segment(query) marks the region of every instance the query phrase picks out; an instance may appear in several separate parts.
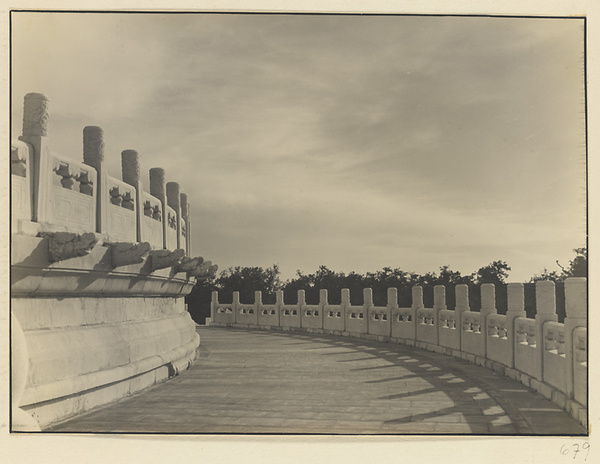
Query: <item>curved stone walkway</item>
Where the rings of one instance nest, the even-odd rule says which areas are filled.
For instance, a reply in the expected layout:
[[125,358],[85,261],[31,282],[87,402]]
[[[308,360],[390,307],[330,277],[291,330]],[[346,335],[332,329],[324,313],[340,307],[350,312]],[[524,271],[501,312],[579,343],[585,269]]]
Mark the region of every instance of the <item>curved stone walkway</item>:
[[192,368],[174,379],[116,403],[55,426],[48,431],[73,432],[99,432],[281,434],[504,434],[584,435],[585,431],[577,422],[551,402],[517,382],[461,360],[405,346],[343,337],[285,332],[198,327],[201,341],[197,360]]

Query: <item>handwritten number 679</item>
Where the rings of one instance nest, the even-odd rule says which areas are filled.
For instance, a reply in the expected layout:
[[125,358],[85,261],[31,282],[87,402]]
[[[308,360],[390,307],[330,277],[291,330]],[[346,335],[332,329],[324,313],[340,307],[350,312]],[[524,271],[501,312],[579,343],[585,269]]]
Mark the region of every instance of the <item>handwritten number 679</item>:
[[581,445],[577,443],[570,444],[570,446],[565,444],[561,445],[560,453],[565,456],[571,453],[573,454],[573,459],[577,459],[576,458],[579,452],[586,451],[584,461],[586,461],[589,453],[590,446],[589,442],[585,442]]

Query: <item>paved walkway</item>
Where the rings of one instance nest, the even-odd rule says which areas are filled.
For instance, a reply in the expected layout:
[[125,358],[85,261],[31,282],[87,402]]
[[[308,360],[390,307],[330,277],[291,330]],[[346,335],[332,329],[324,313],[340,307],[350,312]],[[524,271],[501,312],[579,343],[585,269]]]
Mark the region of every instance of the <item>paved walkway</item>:
[[198,327],[201,341],[197,359],[192,368],[166,383],[54,427],[51,431],[72,432],[113,432],[277,434],[282,433],[373,434],[539,434],[576,435],[585,432],[571,417],[549,401],[515,381],[499,376],[484,368],[453,358],[400,345],[340,337],[208,327]]

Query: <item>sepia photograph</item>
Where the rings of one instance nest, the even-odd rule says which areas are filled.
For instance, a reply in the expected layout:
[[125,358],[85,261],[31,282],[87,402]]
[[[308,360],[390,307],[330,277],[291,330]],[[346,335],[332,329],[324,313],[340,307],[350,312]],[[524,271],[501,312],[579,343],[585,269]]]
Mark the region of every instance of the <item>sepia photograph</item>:
[[588,354],[588,21],[586,15],[291,11],[171,10],[58,10],[16,9],[9,11],[10,245],[10,349],[9,434],[23,437],[158,436],[238,438],[452,438],[569,437],[555,452],[558,458],[584,460],[590,453]]

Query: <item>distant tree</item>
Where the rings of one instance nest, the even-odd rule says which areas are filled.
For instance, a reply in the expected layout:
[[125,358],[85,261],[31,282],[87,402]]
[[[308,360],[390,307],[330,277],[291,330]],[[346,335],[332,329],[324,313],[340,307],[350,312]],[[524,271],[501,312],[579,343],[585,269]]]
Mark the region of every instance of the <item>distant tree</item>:
[[588,267],[587,256],[587,250],[586,246],[581,248],[577,248],[573,250],[576,254],[576,257],[570,261],[569,269],[567,271],[569,277],[587,277],[588,272],[587,271]]
[[465,284],[469,284],[473,283],[473,274],[466,276],[462,276],[459,271],[452,271],[448,265],[440,267],[440,271],[437,280],[436,285],[450,285]]
[[548,280],[556,282],[564,280],[564,275],[556,271],[550,271],[545,267],[544,270],[538,275],[534,275],[530,280],[530,282],[534,282],[544,280]]
[[495,261],[484,267],[480,268],[474,276],[475,282],[477,284],[489,283],[500,284],[504,284],[507,277],[508,279],[508,272],[512,269],[506,262],[499,260]]
[[556,262],[562,271],[559,272],[555,270],[551,271],[545,268],[539,275],[534,275],[530,280],[530,282],[535,282],[541,280],[551,280],[557,282],[563,281],[567,278],[572,277],[587,277],[587,269],[588,265],[587,260],[587,248],[584,247],[580,248],[573,249],[576,255],[574,259],[569,262],[569,267],[563,267],[557,260]]
[[278,266],[275,264],[270,267],[265,269],[261,267],[232,267],[223,271],[215,281],[216,288],[227,298],[235,291],[240,292],[240,300],[248,303],[254,301],[254,295],[255,291],[261,291],[263,295],[263,301],[268,302],[272,299],[274,300],[274,295],[277,290],[281,289],[282,285],[280,278],[280,272]]
[[194,321],[200,324],[204,324],[206,318],[210,316],[210,305],[213,291],[218,289],[215,283],[215,277],[210,278],[205,280],[197,281],[190,294],[186,296],[185,301],[188,307],[188,311]]
[[239,266],[222,271],[218,277],[214,277],[197,282],[191,292],[186,298],[190,315],[198,323],[204,323],[206,317],[210,317],[210,304],[213,291],[217,290],[221,301],[231,301],[233,292],[238,290],[241,302],[254,302],[254,291],[262,291],[264,303],[275,303],[274,291],[281,289],[280,272],[278,266],[274,265],[265,269],[258,267],[243,267]]

